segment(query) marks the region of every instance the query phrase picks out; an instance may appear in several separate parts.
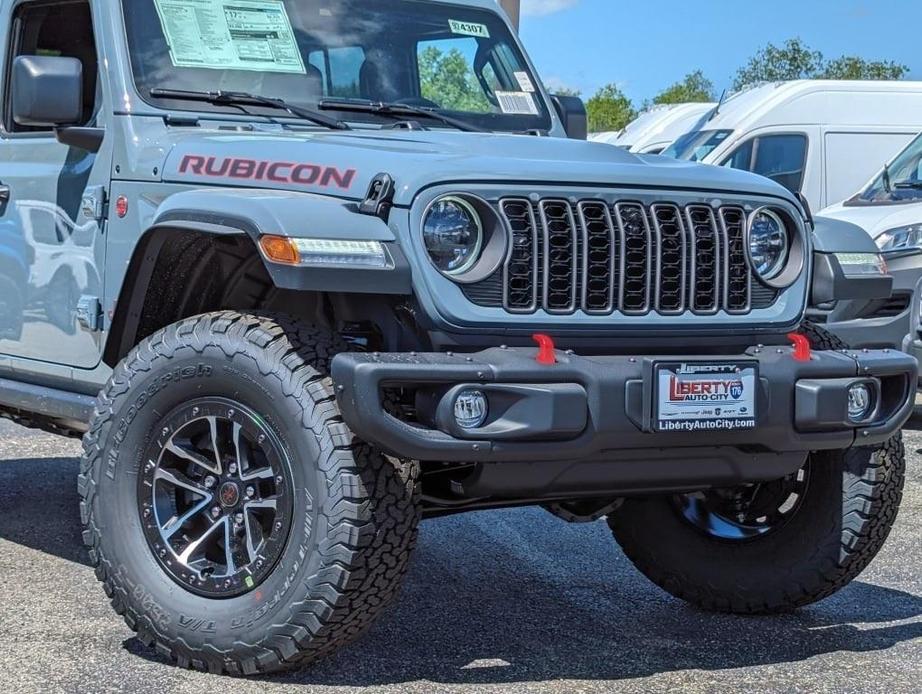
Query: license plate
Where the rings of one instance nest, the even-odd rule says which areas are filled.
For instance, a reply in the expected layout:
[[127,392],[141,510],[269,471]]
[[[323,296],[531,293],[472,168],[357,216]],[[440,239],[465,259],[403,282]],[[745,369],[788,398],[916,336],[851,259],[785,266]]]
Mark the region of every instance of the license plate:
[[756,364],[750,362],[720,363],[660,363],[655,366],[655,423],[657,431],[671,432],[719,431],[753,429],[756,425],[756,412],[758,369]]

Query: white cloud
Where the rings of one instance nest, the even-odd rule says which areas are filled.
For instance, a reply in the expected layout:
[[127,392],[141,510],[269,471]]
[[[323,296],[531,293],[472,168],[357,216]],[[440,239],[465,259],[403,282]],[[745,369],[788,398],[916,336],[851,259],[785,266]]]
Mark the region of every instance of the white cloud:
[[571,8],[577,4],[580,0],[521,0],[521,13],[526,16],[543,16],[548,15]]

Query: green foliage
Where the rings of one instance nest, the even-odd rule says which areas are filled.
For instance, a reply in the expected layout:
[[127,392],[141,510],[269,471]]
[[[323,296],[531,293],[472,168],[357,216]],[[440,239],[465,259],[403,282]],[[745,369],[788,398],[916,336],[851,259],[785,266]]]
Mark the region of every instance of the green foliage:
[[734,89],[740,89],[760,82],[805,79],[816,76],[824,67],[824,59],[822,53],[808,48],[800,38],[790,39],[781,47],[769,43],[750,58],[747,64],[738,70],[734,84]]
[[889,80],[902,79],[909,71],[909,67],[890,61],[870,61],[857,56],[844,56],[827,61],[820,51],[811,50],[800,38],[787,40],[781,48],[770,43],[758,51],[736,74],[734,89],[741,89],[760,82],[802,79],[848,79]]
[[422,51],[419,58],[421,91],[423,97],[437,103],[444,109],[477,113],[487,113],[492,110],[491,105],[477,79],[472,67],[461,51],[455,49],[445,52],[431,45]]
[[615,84],[608,84],[600,89],[586,104],[588,116],[590,132],[617,131],[622,129],[637,116],[637,112],[631,102]]
[[869,61],[856,56],[843,56],[837,59],[829,61],[826,65],[821,76],[825,79],[870,80],[899,80],[904,78],[909,70],[908,66],[889,61]]
[[707,78],[701,70],[697,70],[686,75],[684,79],[668,87],[655,97],[652,103],[656,105],[665,104],[677,104],[695,102],[710,102],[715,100],[713,82]]
[[552,93],[559,96],[563,96],[580,97],[582,93],[578,90],[567,87],[562,86],[551,90]]

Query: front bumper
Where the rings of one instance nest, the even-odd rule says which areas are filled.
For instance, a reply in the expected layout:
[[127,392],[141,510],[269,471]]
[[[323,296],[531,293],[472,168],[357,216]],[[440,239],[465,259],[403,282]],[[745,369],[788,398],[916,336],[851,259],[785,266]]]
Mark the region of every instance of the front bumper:
[[[807,451],[840,449],[883,442],[897,432],[912,413],[918,366],[914,358],[893,350],[814,351],[808,361],[796,361],[792,347],[753,347],[738,355],[704,356],[579,356],[557,353],[558,363],[549,366],[536,363],[536,349],[493,348],[471,355],[444,353],[341,354],[333,360],[332,373],[345,421],[359,437],[394,455],[428,461],[483,463],[635,459],[642,461],[657,457],[722,458],[731,466],[771,456],[802,460]],[[735,431],[656,432],[653,418],[654,364],[678,361],[694,365],[744,361],[758,364],[756,428]],[[451,418],[453,396],[465,385],[485,392],[491,401],[490,416],[481,429],[463,430]],[[872,419],[862,426],[848,425],[846,392],[850,382],[869,379],[879,384],[880,397]],[[382,400],[386,389],[416,391],[417,421],[407,422],[388,414]]]

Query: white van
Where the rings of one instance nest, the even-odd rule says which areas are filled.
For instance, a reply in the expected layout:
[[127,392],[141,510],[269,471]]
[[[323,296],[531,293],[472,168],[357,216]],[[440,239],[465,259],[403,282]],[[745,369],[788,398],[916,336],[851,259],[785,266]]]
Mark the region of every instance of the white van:
[[671,145],[676,139],[690,130],[697,128],[705,117],[714,109],[716,103],[686,103],[680,104],[655,106],[645,111],[620,131],[599,133],[590,136],[590,140],[620,147],[629,151],[642,154],[658,154]]
[[749,170],[769,177],[793,191],[802,193],[813,210],[819,210],[849,197],[922,130],[922,82],[804,80],[766,84],[737,93],[719,105],[712,117],[695,130],[682,136],[664,153],[677,158]]

